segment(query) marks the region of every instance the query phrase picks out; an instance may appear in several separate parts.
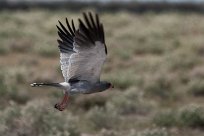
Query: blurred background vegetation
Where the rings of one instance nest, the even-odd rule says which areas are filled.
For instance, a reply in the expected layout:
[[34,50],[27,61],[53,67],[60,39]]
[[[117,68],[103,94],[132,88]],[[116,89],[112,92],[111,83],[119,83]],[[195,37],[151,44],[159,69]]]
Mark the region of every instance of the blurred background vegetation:
[[204,136],[204,130],[204,40],[204,19],[203,14],[191,11],[181,12],[177,10],[158,12],[148,11],[141,13],[124,10],[120,10],[113,12],[104,10],[99,12],[100,18],[105,27],[106,41],[109,53],[107,61],[104,66],[102,80],[112,81],[116,88],[101,93],[86,95],[80,95],[72,97],[69,106],[65,111],[61,112],[54,109],[54,105],[63,95],[61,91],[50,88],[31,88],[29,83],[36,82],[50,82],[63,81],[59,63],[59,54],[56,39],[58,38],[57,34],[57,30],[55,26],[59,20],[65,23],[65,17],[72,19],[77,23],[77,18],[82,17],[82,12],[87,11],[97,12],[97,8],[84,8],[73,11],[68,9],[59,9],[53,10],[46,8],[17,9],[13,10],[5,9],[0,11],[0,103],[0,135],[9,136],[109,136]]

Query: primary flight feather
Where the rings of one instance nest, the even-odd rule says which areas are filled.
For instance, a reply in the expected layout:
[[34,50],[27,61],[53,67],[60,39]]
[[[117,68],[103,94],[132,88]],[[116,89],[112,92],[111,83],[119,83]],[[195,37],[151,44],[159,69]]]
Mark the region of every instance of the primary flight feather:
[[79,24],[79,28],[76,30],[73,19],[70,24],[66,17],[66,25],[63,25],[59,20],[59,25],[57,26],[58,32],[60,39],[57,40],[59,45],[58,45],[60,52],[60,61],[62,73],[65,81],[61,83],[34,83],[30,85],[34,87],[39,86],[52,86],[60,88],[64,91],[64,96],[61,102],[56,104],[54,107],[61,111],[64,110],[68,102],[70,95],[82,93],[83,94],[87,94],[99,92],[106,90],[114,86],[110,83],[105,81],[100,81],[100,76],[103,65],[106,59],[107,53],[107,48],[105,42],[104,30],[103,25],[100,21],[98,16],[96,13],[94,16],[90,13],[83,13],[84,21],[78,18]]

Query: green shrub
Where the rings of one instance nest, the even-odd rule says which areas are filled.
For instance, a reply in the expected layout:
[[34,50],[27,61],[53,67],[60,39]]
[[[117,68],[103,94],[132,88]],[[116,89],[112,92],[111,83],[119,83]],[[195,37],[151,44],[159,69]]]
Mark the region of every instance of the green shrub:
[[164,53],[165,49],[164,42],[163,42],[160,40],[153,38],[146,38],[145,41],[143,41],[139,40],[140,44],[139,42],[138,46],[135,46],[134,52],[138,54],[153,54],[160,55]]
[[24,38],[20,37],[21,38],[12,39],[14,40],[10,41],[10,47],[11,51],[16,52],[25,53],[23,52],[27,53],[25,52],[30,52],[31,48],[33,45],[33,39],[30,39],[30,41],[28,36],[26,39],[24,35]]
[[177,118],[177,113],[175,111],[167,110],[169,111],[164,111],[160,113],[158,113],[154,116],[153,121],[156,125],[161,126],[170,127],[178,125]]
[[19,108],[16,104],[12,103],[11,106],[2,111],[1,112],[1,116],[2,114],[1,118],[2,120],[0,121],[3,121],[2,124],[6,123],[4,124],[9,125],[11,125],[12,121],[20,116],[20,106]]
[[183,108],[179,110],[178,117],[179,121],[178,119],[179,123],[183,126],[196,127],[204,127],[204,109],[201,107],[194,105],[188,105],[190,106],[183,107]]
[[0,111],[0,117],[1,115],[0,122],[0,135],[11,135],[11,129],[15,131],[15,130],[18,126],[19,125],[18,122],[19,117],[21,116],[20,109],[21,108],[17,107],[17,105],[13,105],[9,107],[4,110],[5,111]]
[[[170,136],[170,133],[164,128],[156,128],[154,129],[148,129],[141,131],[143,132],[139,132],[134,136]],[[133,136],[135,135],[131,135],[129,136]]]
[[[30,98],[27,92],[26,94],[26,91],[19,91],[18,85],[17,87],[16,85],[17,83],[22,82],[24,81],[20,81],[19,76],[21,72],[21,76],[23,72],[24,71],[18,70],[20,71],[15,70],[13,71],[12,69],[6,70],[5,69],[0,71],[0,95],[2,103],[4,101],[6,101],[11,100],[16,102],[22,104],[26,103]],[[24,80],[23,78],[22,80]]]
[[120,90],[124,90],[130,87],[135,86],[141,83],[142,82],[139,76],[135,76],[135,72],[131,69],[128,70],[127,68],[126,70],[123,70],[110,73],[112,74],[106,75],[105,76],[105,80],[109,80],[113,83],[114,87],[120,89]]
[[58,52],[57,46],[56,48],[53,44],[53,46],[51,45],[47,46],[49,45],[43,45],[39,47],[37,47],[35,48],[35,52],[40,55],[44,57],[57,57],[55,56],[59,55],[59,50]]
[[199,127],[203,128],[204,126],[204,111],[202,107],[194,105],[189,105],[184,107],[183,107],[180,109],[175,109],[170,111],[158,113],[155,115],[153,121],[156,125],[161,126],[171,127],[175,126],[186,127]]
[[8,53],[9,52],[8,48],[4,47],[5,46],[0,46],[0,55],[4,55]]
[[187,84],[187,92],[194,95],[195,96],[204,96],[204,81],[201,79],[197,79],[199,80],[195,79],[191,81]]
[[0,124],[0,135],[4,135],[23,136],[21,135],[37,136],[35,135],[42,136],[46,135],[53,136],[58,135],[65,136],[69,135],[70,136],[81,136],[76,124],[77,120],[76,116],[75,118],[72,114],[65,112],[64,113],[57,111],[58,110],[53,111],[45,107],[48,106],[52,106],[47,103],[47,102],[43,101],[35,100],[37,101],[32,101],[27,104],[27,105],[23,107],[19,107],[19,106],[14,104],[12,107],[7,108],[3,111],[0,112],[1,117]]
[[108,102],[106,106],[109,108],[114,111],[118,111],[116,112],[123,115],[128,114],[136,114],[134,113],[140,114],[144,114],[148,113],[151,109],[151,107],[152,105],[148,103],[144,100],[142,92],[138,91],[138,89],[132,88],[129,89],[123,92],[121,92],[113,96]]
[[104,107],[108,99],[108,97],[101,94],[102,95],[98,94],[91,94],[93,95],[80,96],[76,97],[76,99],[74,101],[75,106],[78,108],[84,109],[85,111],[89,110],[93,107],[97,106],[98,107]]
[[113,75],[115,76],[111,76],[110,79],[113,83],[116,88],[125,89],[126,89],[131,86],[134,85],[134,79],[127,78],[130,76],[123,75],[119,76],[117,75]]
[[17,85],[22,84],[24,84],[29,81],[26,80],[29,80],[30,76],[30,72],[29,69],[28,69],[25,67],[8,67],[10,68],[5,68],[4,70],[5,80],[7,84],[12,85],[19,84]]
[[6,92],[7,92],[8,88],[5,83],[5,77],[2,71],[0,73],[0,97],[1,97],[5,96]]
[[121,136],[119,133],[119,131],[112,130],[102,129],[99,136]]
[[100,133],[100,136],[125,136],[123,135],[132,136],[171,136],[171,134],[167,129],[163,128],[151,128],[153,129],[137,130],[133,129],[124,131],[120,131],[110,130],[103,129]]
[[187,70],[192,68],[196,65],[200,63],[201,60],[196,56],[197,55],[187,50],[183,51],[176,50],[178,51],[169,55],[166,55],[165,59],[163,60],[165,61],[167,66],[168,66],[170,70],[178,70],[176,71],[181,70],[181,71],[183,70]]
[[31,99],[28,93],[29,92],[23,91],[16,89],[13,88],[10,92],[9,90],[9,94],[7,95],[9,95],[9,99],[11,99],[13,101],[17,102],[19,104],[24,104],[30,100]]
[[88,127],[94,128],[92,129],[99,130],[104,128],[107,129],[112,129],[118,126],[118,125],[120,118],[115,111],[114,111],[100,107],[95,107],[90,110],[89,111],[86,115],[86,122],[89,122],[87,123],[91,125]]
[[175,94],[174,96],[173,86],[174,88],[174,81],[173,81],[166,76],[163,76],[162,72],[161,74],[160,74],[153,76],[146,80],[145,85],[144,83],[144,87],[145,93],[149,96],[155,96],[165,99],[170,99],[174,98]]

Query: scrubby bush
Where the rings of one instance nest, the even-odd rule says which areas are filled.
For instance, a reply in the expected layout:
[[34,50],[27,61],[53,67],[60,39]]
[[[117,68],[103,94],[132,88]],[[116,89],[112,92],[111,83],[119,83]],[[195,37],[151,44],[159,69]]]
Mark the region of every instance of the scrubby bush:
[[[143,132],[139,132],[134,136],[170,136],[170,133],[164,128],[156,128],[154,129],[148,129],[141,131]],[[133,136],[135,135],[131,135],[129,136]]]
[[31,75],[31,73],[27,67],[23,67],[23,66],[21,67],[17,67],[19,68],[13,67],[6,68],[2,71],[4,71],[3,75],[4,74],[6,84],[10,85],[23,84],[27,83],[27,82],[29,79]]
[[176,71],[182,70],[180,71],[184,70],[187,70],[192,68],[196,65],[200,63],[201,60],[196,56],[197,55],[193,53],[188,50],[182,51],[177,50],[176,52],[169,55],[166,55],[165,60],[167,66],[168,64],[169,69],[172,70],[178,70]]
[[158,40],[155,38],[147,38],[144,40],[140,40],[144,38],[142,38],[138,39],[139,43],[137,44],[139,45],[134,48],[135,52],[135,53],[140,54],[153,54],[160,55],[165,52],[164,41],[160,40]]
[[99,135],[100,136],[120,136],[120,134],[116,131],[112,130],[102,129]]
[[100,136],[125,136],[123,135],[132,136],[171,136],[171,134],[167,129],[163,128],[153,128],[149,129],[150,128],[143,130],[138,130],[132,129],[124,131],[120,131],[108,130],[104,129],[100,132]]
[[204,127],[204,109],[202,107],[195,105],[190,105],[186,106],[182,108],[177,112],[179,112],[178,115],[178,119],[179,123],[183,126],[196,127]]
[[6,78],[4,71],[5,72],[3,69],[1,72],[0,70],[0,93],[1,101],[3,101],[5,100],[1,98],[4,98],[9,99],[16,94],[15,87],[13,84],[9,84],[7,80],[6,81],[7,76]]
[[20,109],[20,108],[15,105],[13,105],[7,108],[3,111],[0,111],[0,117],[1,115],[0,124],[0,135],[10,135],[12,134],[11,130],[15,131],[16,127],[18,127],[19,123],[18,122],[19,117],[21,116]]
[[19,107],[19,106],[14,104],[13,106],[7,108],[3,111],[0,112],[1,117],[0,124],[0,135],[5,135],[20,136],[25,135],[36,136],[34,135],[42,136],[46,135],[53,136],[58,135],[65,136],[69,135],[70,136],[79,136],[80,134],[76,124],[77,120],[77,118],[70,113],[63,113],[56,110],[55,111],[50,110],[45,106],[51,106],[46,101],[42,101],[37,100],[33,101],[30,101],[27,105],[23,107]]
[[35,48],[35,52],[40,55],[44,57],[57,57],[55,56],[59,55],[59,53],[57,47],[49,45],[43,45],[39,47],[37,47]]
[[87,111],[88,110],[89,110],[93,107],[97,106],[98,107],[104,107],[107,101],[109,96],[104,95],[100,94],[93,94],[89,95],[76,97],[76,99],[74,99],[74,103],[76,107]]
[[10,69],[11,70],[7,69],[9,70],[2,69],[0,72],[0,93],[1,101],[8,101],[10,100],[23,104],[25,103],[30,99],[28,93],[26,93],[26,92],[22,90],[21,91],[17,88],[19,87],[14,85],[20,82],[20,80],[17,75],[18,75],[18,72],[20,73],[20,70],[16,73],[16,69],[15,72]]
[[147,79],[144,85],[144,87],[143,87],[146,94],[146,95],[150,96],[154,96],[159,97],[163,99],[173,99],[175,97],[174,92],[174,88],[173,90],[174,84],[175,81],[171,80],[168,76],[164,76],[161,72],[160,74],[157,74],[152,76]]
[[144,114],[148,113],[151,109],[152,107],[151,103],[147,103],[144,99],[143,94],[142,92],[135,88],[131,88],[123,92],[121,92],[113,96],[108,102],[106,106],[107,107],[114,111],[118,111],[116,112],[123,115],[128,114],[136,114],[134,113],[140,114]]
[[133,78],[127,75],[129,74],[126,75],[121,73],[118,75],[114,75],[109,77],[109,78],[117,88],[124,89],[128,88],[128,87],[133,85],[134,84],[134,80],[130,78]]
[[121,90],[124,90],[132,86],[137,86],[140,82],[141,84],[141,78],[140,80],[139,76],[134,76],[135,74],[136,73],[132,70],[122,70],[120,71],[114,71],[110,74],[109,75],[105,75],[105,79],[109,80],[113,83],[115,88],[117,88]]
[[194,79],[190,81],[187,86],[187,92],[195,96],[204,96],[204,81],[201,79]]
[[171,111],[163,112],[156,114],[153,120],[154,123],[159,126],[164,126],[171,127],[175,126],[186,127],[199,127],[203,128],[204,126],[204,109],[202,107],[194,105],[187,105],[189,106],[185,106],[180,109],[175,109]]
[[7,50],[9,49],[3,46],[0,46],[0,55],[4,55],[8,53],[9,50]]
[[99,130],[104,128],[107,129],[112,129],[118,126],[119,120],[120,122],[120,117],[115,111],[107,109],[108,108],[96,107],[95,107],[90,110],[89,111],[86,115],[86,121],[89,126],[90,127],[96,130]]
[[5,77],[1,69],[0,76],[0,96],[4,96],[5,95],[7,90],[8,90],[8,88],[5,83]]
[[162,112],[158,113],[157,113],[153,119],[153,121],[156,125],[160,126],[171,127],[177,125],[178,125],[177,122],[177,113],[174,111],[169,110],[165,111]]
[[26,52],[30,52],[32,48],[31,48],[33,45],[33,39],[29,39],[27,36],[26,38],[24,37],[25,38],[19,37],[21,38],[11,40],[10,42],[10,46],[9,44],[11,50],[14,52],[20,52],[21,53]]

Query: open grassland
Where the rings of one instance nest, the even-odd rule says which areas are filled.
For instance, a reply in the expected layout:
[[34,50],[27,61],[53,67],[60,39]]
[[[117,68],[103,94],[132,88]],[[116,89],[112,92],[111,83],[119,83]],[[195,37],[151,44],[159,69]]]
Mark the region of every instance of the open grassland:
[[103,70],[102,79],[113,82],[115,89],[100,93],[89,95],[80,95],[72,97],[69,107],[63,112],[59,112],[53,108],[54,104],[62,97],[62,92],[54,89],[46,88],[31,88],[29,84],[37,81],[50,82],[63,81],[59,64],[59,56],[56,39],[57,39],[57,31],[55,26],[58,20],[65,21],[65,17],[72,18],[76,21],[78,17],[82,17],[81,12],[75,13],[63,10],[31,10],[27,11],[0,11],[0,103],[0,135],[9,136],[68,136],[77,136],[81,135],[88,136],[204,136],[204,32],[204,19],[203,15],[194,13],[180,13],[176,12],[135,14],[126,12],[104,13],[100,13],[101,21],[104,22],[106,37],[106,42],[109,51],[108,58]]

